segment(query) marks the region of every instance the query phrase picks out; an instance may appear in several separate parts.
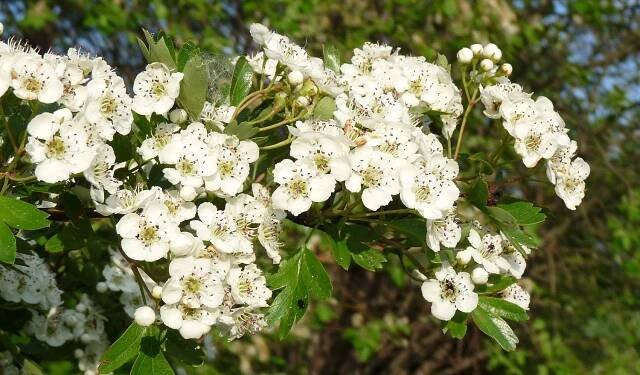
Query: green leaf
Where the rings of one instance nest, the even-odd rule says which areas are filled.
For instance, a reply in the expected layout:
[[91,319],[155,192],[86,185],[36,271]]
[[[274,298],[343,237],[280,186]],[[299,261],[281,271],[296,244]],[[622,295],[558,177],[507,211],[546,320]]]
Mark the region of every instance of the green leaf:
[[351,263],[351,254],[347,246],[346,241],[342,240],[338,241],[333,241],[332,239],[333,244],[332,245],[332,253],[335,260],[337,264],[345,270],[348,270]]
[[439,54],[438,54],[436,59],[435,62],[436,65],[440,66],[446,70],[450,73],[451,71],[451,67],[445,55]]
[[0,221],[0,262],[8,263],[13,264],[15,260],[17,247],[16,246],[16,239],[13,234],[10,228],[4,223]]
[[278,337],[285,338],[295,322],[303,316],[308,306],[309,296],[319,299],[327,299],[331,294],[331,282],[323,266],[309,249],[303,248],[291,258],[282,262],[277,273],[267,278],[269,287],[275,290],[282,289],[272,302],[266,318],[269,325],[279,322]]
[[59,253],[63,251],[64,247],[62,241],[59,237],[57,233],[47,240],[47,241],[44,246],[46,251],[50,253]]
[[243,140],[248,139],[259,132],[259,128],[253,126],[245,122],[238,124],[236,122],[232,122],[225,127],[223,132],[226,134],[233,135],[237,136],[239,140]]
[[313,111],[313,115],[316,119],[323,120],[328,120],[333,118],[333,114],[336,109],[336,105],[334,99],[328,96],[325,96],[316,104]]
[[177,63],[177,68],[179,71],[183,71],[186,64],[189,59],[193,56],[199,54],[199,50],[195,44],[189,41],[183,45],[178,54]]
[[37,364],[32,361],[28,359],[24,359],[21,374],[24,375],[42,375],[44,374],[42,370]]
[[202,349],[195,340],[187,340],[182,338],[177,330],[168,330],[165,343],[165,353],[170,356],[189,366],[195,367],[200,366],[204,363],[204,354]]
[[516,225],[517,223],[515,218],[507,211],[501,208],[496,206],[486,207],[486,212],[490,216],[495,220],[503,224],[510,225]]
[[370,248],[365,251],[352,253],[352,257],[355,263],[364,268],[370,271],[375,271],[383,267],[382,263],[387,261],[386,257],[379,251]]
[[511,351],[515,349],[516,345],[519,341],[517,337],[513,331],[505,321],[499,317],[491,315],[488,311],[479,306],[471,314],[474,322],[479,329],[498,343],[504,350]]
[[533,248],[537,247],[539,245],[538,241],[532,236],[524,232],[516,226],[500,226],[501,230],[509,240],[519,251],[524,252],[522,245]]
[[546,215],[541,212],[542,209],[533,205],[533,203],[524,201],[515,201],[515,202],[500,204],[496,206],[508,212],[515,218],[516,222],[520,225],[530,225],[537,224],[542,222],[546,219]]
[[448,332],[451,336],[458,339],[462,339],[466,335],[467,327],[466,320],[467,314],[457,311],[453,318],[449,321],[447,323],[444,329],[444,331]]
[[151,58],[149,49],[143,40],[139,38],[136,38],[137,40],[138,45],[144,57],[147,62],[151,62]]
[[413,245],[420,246],[426,246],[426,237],[427,233],[426,228],[426,221],[423,219],[399,219],[397,220],[391,220],[385,223],[389,227],[393,229],[397,232],[402,234],[407,237],[408,241]]
[[325,299],[331,296],[332,288],[330,279],[326,271],[323,266],[312,252],[307,247],[303,251],[303,260],[301,264],[301,271],[305,284],[307,287],[310,295],[318,299]]
[[480,296],[478,304],[481,307],[492,315],[501,317],[505,319],[521,322],[528,320],[528,315],[526,311],[517,305],[500,298],[485,296]]
[[166,41],[165,37],[161,37],[155,44],[149,46],[150,58],[151,62],[159,62],[164,64],[171,70],[176,70],[177,66],[170,50],[167,44],[171,42]]
[[230,103],[233,107],[239,105],[242,101],[250,92],[253,81],[253,71],[249,64],[244,56],[242,56],[237,61],[234,70],[230,87]]
[[323,58],[325,67],[337,73],[341,72],[340,71],[340,56],[338,50],[334,46],[325,44],[323,47]]
[[193,55],[186,63],[183,70],[184,75],[181,84],[178,100],[181,106],[188,113],[192,120],[198,120],[205,103],[208,87],[208,71],[202,57],[198,55]]
[[504,290],[505,289],[515,283],[517,279],[511,276],[503,275],[491,275],[489,278],[489,285],[484,287],[484,289],[478,289],[478,292],[483,293],[492,293]]
[[33,230],[44,228],[49,226],[50,222],[47,220],[48,214],[40,210],[32,204],[14,198],[10,198],[5,196],[0,196],[0,219],[10,226],[18,229]]
[[482,208],[486,207],[488,196],[488,187],[486,182],[482,179],[478,178],[472,186],[467,193],[467,200],[472,204],[477,207],[482,209]]
[[160,345],[157,338],[153,336],[146,336],[141,339],[140,351],[132,367],[130,374],[133,375],[173,375],[174,371],[164,356],[160,349]]
[[145,328],[140,326],[133,322],[127,329],[110,347],[102,356],[98,369],[101,374],[111,373],[136,357],[140,351],[141,343],[142,338],[146,332]]

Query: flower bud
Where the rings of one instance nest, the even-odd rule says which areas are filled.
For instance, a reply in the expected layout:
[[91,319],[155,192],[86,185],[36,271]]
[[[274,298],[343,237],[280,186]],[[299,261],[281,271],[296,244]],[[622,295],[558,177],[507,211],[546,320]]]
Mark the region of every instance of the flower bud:
[[314,96],[318,94],[318,89],[316,85],[310,80],[307,80],[303,85],[301,89],[300,90],[300,95],[306,96],[310,96],[310,97]]
[[471,50],[475,56],[481,56],[483,52],[483,46],[480,44],[472,44],[470,47]]
[[156,317],[156,313],[151,307],[147,306],[141,306],[135,310],[134,317],[135,322],[139,325],[144,327],[152,325],[155,321]]
[[87,344],[94,340],[94,337],[91,337],[93,336],[87,333],[85,333],[80,336],[80,341],[85,344]]
[[108,289],[108,287],[106,283],[104,282],[98,282],[96,285],[96,291],[99,293],[105,293]]
[[486,270],[482,267],[477,267],[472,271],[471,276],[472,281],[476,284],[485,284],[488,280],[488,276],[489,276]]
[[152,288],[152,297],[159,300],[161,298],[163,289],[161,286],[157,285]]
[[465,251],[461,252],[459,252],[456,254],[456,258],[459,264],[464,265],[468,264],[470,262],[471,258],[471,256],[469,252]]
[[467,64],[471,62],[474,56],[474,54],[472,50],[468,48],[464,48],[460,49],[457,54],[457,58],[459,62],[463,64]]
[[194,187],[188,186],[183,186],[180,191],[180,197],[183,199],[187,201],[191,201],[196,198],[197,194],[197,192]]
[[496,45],[492,43],[489,43],[483,47],[483,56],[486,58],[490,59],[494,62],[498,62],[502,57],[502,52]]
[[184,109],[178,108],[173,110],[169,113],[169,118],[171,122],[177,124],[181,124],[185,122],[188,118],[188,114],[187,113]]
[[513,69],[512,65],[508,63],[505,63],[500,66],[500,70],[505,76],[509,76],[512,74],[513,70]]
[[304,79],[302,72],[295,70],[290,72],[287,76],[288,82],[293,86],[297,86],[303,83]]
[[74,357],[77,359],[79,359],[84,356],[84,351],[81,349],[78,348],[74,350]]
[[0,35],[2,35],[4,30],[4,26],[3,23],[0,22]]
[[86,305],[82,303],[78,303],[75,308],[78,312],[85,312],[87,309]]
[[300,96],[296,98],[295,104],[300,107],[307,107],[311,102],[309,98],[305,96]]
[[274,103],[274,110],[278,110],[285,107],[286,102],[287,98],[287,93],[283,92],[279,92],[275,94]]
[[484,71],[490,71],[492,68],[493,70],[494,65],[492,61],[488,59],[483,59],[480,63],[480,68]]

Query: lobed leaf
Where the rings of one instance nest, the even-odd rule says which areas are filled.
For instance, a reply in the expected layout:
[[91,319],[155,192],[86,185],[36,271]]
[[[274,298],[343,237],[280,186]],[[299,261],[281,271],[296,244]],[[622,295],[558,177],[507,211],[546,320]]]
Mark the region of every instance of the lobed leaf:
[[40,210],[34,205],[17,199],[4,196],[0,196],[0,220],[17,229],[34,230],[44,228],[49,226],[50,222],[47,220],[48,214]]

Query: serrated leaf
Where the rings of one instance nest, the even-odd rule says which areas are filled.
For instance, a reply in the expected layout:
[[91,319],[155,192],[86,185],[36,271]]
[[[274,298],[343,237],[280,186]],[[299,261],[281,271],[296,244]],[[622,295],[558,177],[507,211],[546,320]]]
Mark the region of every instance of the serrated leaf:
[[153,336],[146,336],[141,339],[140,351],[132,367],[130,374],[133,375],[173,375],[174,371],[166,359],[162,352],[157,338]]
[[183,70],[183,79],[181,83],[178,100],[182,108],[186,110],[192,120],[198,120],[206,99],[208,84],[208,73],[202,57],[198,55],[193,55],[186,63]]
[[303,259],[301,263],[301,273],[307,287],[310,295],[318,299],[325,299],[331,296],[332,288],[330,279],[326,271],[323,266],[312,252],[307,247],[303,251]]
[[402,234],[407,237],[408,241],[413,245],[418,246],[426,246],[426,237],[427,233],[426,226],[426,221],[423,219],[399,219],[397,220],[391,220],[385,223],[389,227],[393,229],[397,232]]
[[16,239],[13,234],[10,228],[4,223],[0,221],[0,262],[12,264],[15,262],[17,248],[16,245]]
[[340,71],[340,57],[339,52],[335,46],[325,44],[323,47],[323,59],[325,67],[337,73],[341,72]]
[[346,241],[343,240],[339,241],[333,241],[332,247],[332,253],[335,260],[337,264],[345,270],[349,269],[351,262],[351,254],[347,246]]
[[230,94],[230,103],[233,107],[239,105],[242,101],[249,93],[251,89],[253,81],[253,71],[251,67],[244,56],[241,56],[237,61],[234,70],[230,87],[229,96]]
[[164,64],[171,70],[176,70],[177,66],[173,57],[170,49],[167,44],[166,38],[162,36],[156,43],[149,46],[150,61],[155,62],[159,62]]
[[519,306],[503,299],[495,297],[485,296],[480,296],[478,305],[480,306],[492,315],[501,317],[505,319],[521,322],[528,320],[528,315],[526,311]]
[[510,225],[516,225],[517,223],[515,218],[507,211],[497,206],[491,207],[486,207],[486,212],[495,220],[503,224]]
[[478,306],[471,314],[474,322],[479,329],[498,343],[504,350],[511,351],[515,349],[516,345],[519,341],[517,337],[509,325],[502,319],[496,316],[492,316],[489,312]]
[[478,177],[467,193],[467,200],[472,204],[477,207],[482,209],[482,208],[486,207],[488,196],[488,187],[486,182],[482,179]]
[[183,71],[184,68],[189,59],[193,56],[199,54],[199,50],[195,44],[189,41],[183,45],[178,54],[177,61],[177,67],[178,71]]
[[467,329],[467,324],[466,322],[467,314],[457,311],[453,318],[449,321],[447,323],[444,329],[444,331],[448,332],[451,336],[458,339],[462,339],[466,335]]
[[47,219],[49,215],[32,204],[17,199],[4,196],[0,196],[0,220],[17,229],[30,230],[34,230],[48,227],[50,223]]
[[336,109],[335,101],[332,97],[325,96],[316,104],[314,108],[313,113],[314,118],[321,120],[328,120],[333,118],[333,114]]
[[530,202],[522,201],[517,201],[515,202],[499,204],[498,207],[508,212],[515,218],[516,222],[520,225],[530,225],[537,224],[542,222],[546,219],[546,215],[541,212],[541,208],[534,206],[534,204]]
[[133,322],[127,329],[109,348],[102,356],[99,364],[98,371],[102,374],[111,373],[136,357],[140,351],[142,337],[146,334],[146,329]]
[[151,58],[149,49],[143,40],[138,37],[137,38],[137,42],[140,49],[146,61],[149,63],[151,62]]
[[375,271],[383,267],[382,263],[387,261],[386,257],[379,251],[370,248],[362,252],[352,253],[353,261],[360,266],[370,271]]

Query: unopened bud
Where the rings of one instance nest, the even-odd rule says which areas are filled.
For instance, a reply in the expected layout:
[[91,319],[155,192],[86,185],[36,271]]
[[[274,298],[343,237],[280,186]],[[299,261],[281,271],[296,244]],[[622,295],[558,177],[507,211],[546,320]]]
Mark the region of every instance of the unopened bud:
[[513,69],[512,65],[508,63],[505,63],[500,66],[500,70],[505,76],[509,76],[512,74],[513,70]]
[[142,327],[146,327],[151,325],[155,322],[156,316],[155,311],[151,307],[147,306],[141,306],[135,310],[134,317],[135,322]]
[[301,89],[300,90],[300,95],[312,97],[318,94],[318,89],[316,85],[310,80],[307,80],[303,85]]
[[286,102],[287,98],[287,93],[283,92],[277,92],[274,98],[274,110],[277,110],[285,107]]
[[490,71],[492,68],[493,70],[494,65],[492,61],[488,59],[483,59],[480,63],[480,68],[484,71]]
[[3,23],[0,22],[0,35],[2,35],[4,30],[4,26]]
[[497,45],[496,45],[492,43],[489,43],[483,47],[483,56],[486,58],[490,59],[494,62],[499,62],[502,57],[502,52]]
[[456,258],[459,264],[464,265],[468,264],[470,262],[471,258],[471,254],[467,251],[461,251],[456,254]]
[[169,118],[171,122],[177,124],[181,124],[185,122],[188,118],[188,114],[187,113],[184,109],[179,108],[171,111],[169,115]]
[[161,286],[157,285],[153,287],[152,292],[152,297],[159,300],[161,298],[163,289]]
[[98,282],[96,285],[96,291],[99,293],[105,293],[108,289],[108,287],[106,283],[104,282]]
[[300,107],[307,107],[311,102],[309,98],[305,96],[300,96],[296,98],[296,105],[298,105]]
[[183,186],[180,190],[180,197],[185,200],[187,201],[191,201],[196,198],[197,194],[197,192],[194,187],[188,186]]
[[74,350],[74,357],[77,359],[79,359],[84,356],[84,352],[83,350],[78,348]]
[[464,48],[460,49],[457,54],[457,58],[459,62],[463,64],[467,64],[471,62],[474,56],[474,54],[472,50],[468,48]]
[[304,76],[303,76],[302,72],[295,70],[290,72],[287,76],[288,81],[292,86],[296,86],[302,84],[304,80]]
[[483,51],[483,46],[480,44],[472,44],[470,47],[471,50],[475,56],[481,56]]
[[87,309],[86,305],[82,303],[78,303],[75,308],[79,312],[85,312]]
[[488,280],[488,276],[489,276],[486,270],[482,267],[477,267],[472,271],[471,276],[472,281],[476,284],[485,284]]

